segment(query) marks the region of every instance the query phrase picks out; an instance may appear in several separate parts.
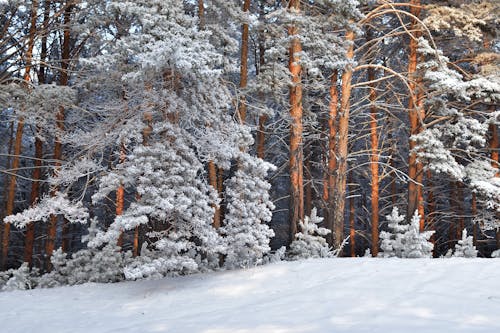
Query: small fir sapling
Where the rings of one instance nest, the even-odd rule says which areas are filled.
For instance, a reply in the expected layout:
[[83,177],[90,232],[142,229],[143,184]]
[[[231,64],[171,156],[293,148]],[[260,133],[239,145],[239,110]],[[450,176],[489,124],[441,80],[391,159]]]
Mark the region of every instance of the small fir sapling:
[[319,227],[319,223],[323,222],[323,217],[318,217],[316,208],[313,208],[310,216],[306,216],[303,222],[299,222],[299,227],[301,231],[295,235],[295,240],[290,245],[288,256],[290,259],[294,260],[310,258],[324,258],[334,256],[325,238],[326,235],[331,232],[329,229]]
[[405,220],[405,215],[399,215],[398,209],[394,207],[391,215],[387,216],[386,217],[390,231],[384,231],[380,233],[381,243],[381,252],[378,256],[386,258],[388,257],[411,258],[428,258],[432,256],[433,245],[434,244],[428,241],[434,232],[434,231],[419,232],[420,218],[417,211],[416,211],[410,223],[411,224],[400,224]]
[[471,236],[467,236],[467,231],[465,228],[462,233],[462,239],[457,242],[453,256],[454,257],[476,258],[478,252],[476,248],[473,244],[473,237]]

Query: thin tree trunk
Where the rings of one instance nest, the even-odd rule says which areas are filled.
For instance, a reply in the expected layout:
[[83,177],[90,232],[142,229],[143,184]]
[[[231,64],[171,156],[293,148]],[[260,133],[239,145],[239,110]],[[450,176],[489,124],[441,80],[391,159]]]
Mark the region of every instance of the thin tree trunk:
[[[117,190],[116,191],[116,205],[115,210],[116,216],[120,216],[123,214],[124,206],[124,193],[125,193],[123,184],[120,184]],[[122,143],[120,146],[119,164],[122,164],[125,160],[126,155],[125,150],[125,145]],[[121,248],[123,247],[123,231],[124,230],[120,231],[120,235],[117,241],[117,245]]]
[[[22,140],[24,124],[24,117],[20,116],[18,121],[14,146],[14,155],[12,158],[12,169],[9,181],[6,204],[6,216],[13,214],[14,210],[16,186],[16,174],[19,167],[19,162],[22,146]],[[23,77],[25,86],[28,90],[31,79],[31,75],[30,74],[32,65],[33,51],[35,41],[36,29],[36,22],[38,6],[38,0],[33,0],[31,10],[28,46],[25,54],[26,62],[25,72]],[[4,224],[4,228],[2,238],[2,261],[1,265],[2,269],[5,269],[7,263],[10,237],[10,224]]]
[[[40,186],[43,151],[43,143],[37,135],[35,137],[35,152],[34,169],[32,175],[32,185],[30,197],[30,205],[33,206],[36,202],[40,194]],[[33,252],[35,233],[35,226],[33,222],[30,222],[27,227],[25,237],[24,262],[27,262],[31,268],[32,266]],[[46,70],[47,48],[47,42],[48,38],[46,30],[44,31],[42,37],[41,43],[40,66],[38,73],[38,78],[39,84],[46,84]],[[45,0],[44,3],[43,26],[47,27],[49,23],[50,5],[50,0]],[[36,133],[40,133],[41,129],[37,125],[36,129]]]
[[305,196],[304,207],[305,210],[304,213],[306,216],[310,216],[312,210],[313,192],[312,182],[311,165],[309,157],[309,154],[305,154],[308,156],[305,160],[304,165],[305,170],[304,172],[306,179],[305,178],[304,192]]
[[257,147],[256,149],[257,157],[263,159],[265,158],[265,124],[267,120],[268,117],[265,115],[263,115],[259,117],[259,128],[257,134]]
[[456,233],[456,239],[458,240],[462,239],[462,233],[465,227],[465,221],[464,216],[465,212],[464,207],[464,193],[463,184],[460,182],[456,182],[457,199],[457,203],[458,221]]
[[349,214],[350,237],[350,257],[356,257],[356,240],[355,217],[355,205],[354,190],[353,177],[353,173],[351,170],[349,173]]
[[[415,32],[415,36],[410,36],[410,42],[409,49],[410,51],[408,69],[409,84],[412,94],[410,98],[408,107],[409,111],[410,127],[410,135],[418,134],[421,130],[419,103],[417,96],[418,92],[418,79],[417,74],[418,54],[417,50],[418,44],[417,38],[421,35]],[[408,175],[409,179],[408,188],[408,211],[407,216],[410,220],[418,209],[420,214],[419,206],[421,205],[422,191],[421,187],[422,169],[418,165],[416,152],[412,151],[416,146],[415,141],[409,139],[409,147],[410,151],[408,164],[409,166]],[[410,13],[419,18],[420,11],[420,7],[415,7],[420,5],[420,0],[411,0],[410,4],[416,5],[410,8]],[[418,27],[418,22],[412,18],[410,31],[414,32]],[[423,229],[422,221],[424,217],[422,213],[421,218],[421,229]]]
[[435,244],[438,237],[437,232],[434,221],[434,216],[436,209],[436,202],[434,196],[432,180],[432,172],[428,169],[426,174],[427,180],[427,188],[428,192],[427,196],[428,208],[428,212],[426,216],[426,230],[433,231],[435,233],[431,236],[430,241],[434,244],[433,255],[435,257],[437,257],[437,252]]
[[[217,168],[214,162],[209,160],[208,165],[208,171],[209,185],[211,185],[218,193],[218,185]],[[218,205],[214,205],[215,211],[213,219],[213,225],[216,229],[220,227],[221,226],[220,211],[220,206]]]
[[[64,14],[64,21],[63,42],[61,52],[61,71],[59,83],[62,86],[67,86],[69,79],[70,47],[71,29],[71,16],[73,8],[73,4],[66,4],[66,8]],[[62,144],[60,135],[64,132],[65,111],[64,107],[60,105],[56,118],[56,125],[59,132],[55,137],[54,154],[54,173],[56,176],[61,166],[62,154]],[[50,258],[55,247],[57,228],[57,221],[58,219],[56,215],[52,215],[50,218],[48,233],[48,238],[46,244],[47,270],[51,270]],[[64,221],[62,236],[63,243],[66,248],[67,230],[67,221]],[[59,189],[55,186],[51,191],[51,195],[55,195]]]
[[[249,27],[248,23],[243,23],[242,28],[241,52],[240,65],[240,84],[239,86],[241,90],[245,89],[247,87],[248,77],[248,51],[249,47],[248,43],[249,35]],[[238,111],[239,119],[243,125],[246,120],[246,115],[247,111],[246,104],[246,98],[244,94],[241,94]],[[250,5],[251,0],[244,0],[243,8],[243,12],[246,13],[249,11]]]
[[[371,83],[369,96],[370,102],[370,127],[371,149],[371,162],[370,166],[371,176],[371,230],[372,247],[371,250],[373,257],[377,257],[378,253],[379,233],[379,166],[379,148],[377,128],[377,108],[375,104],[377,98],[377,94],[375,88],[374,83]],[[368,81],[375,81],[375,70],[372,68],[368,68]]]
[[[289,234],[290,240],[293,240],[298,230],[298,223],[304,219],[304,198],[303,175],[303,156],[302,135],[303,131],[302,116],[302,86],[301,82],[302,68],[300,64],[300,58],[299,54],[302,50],[301,44],[299,39],[294,36],[298,34],[298,28],[293,25],[288,28],[288,33],[291,38],[289,53],[289,69],[292,76],[292,85],[290,89],[290,114],[292,119],[290,135],[290,159],[289,163],[290,169],[290,229]],[[288,8],[297,13],[300,11],[300,0],[291,0]]]
[[[346,189],[348,146],[349,118],[350,110],[351,84],[353,70],[351,65],[347,65],[342,74],[341,99],[338,126],[338,141],[336,149],[337,153],[337,176],[334,189],[334,204],[333,208],[334,220],[334,240],[333,244],[335,248],[339,248],[343,239],[345,200],[346,196]],[[353,31],[347,31],[346,36],[346,40],[350,43],[346,55],[348,61],[352,60],[354,56],[354,40],[355,36]]]
[[338,70],[334,70],[331,77],[331,82],[329,92],[330,97],[328,123],[328,156],[326,172],[326,178],[327,180],[325,200],[327,203],[327,216],[326,226],[331,232],[327,237],[329,244],[333,245],[334,229],[334,213],[333,208],[335,204],[335,194],[334,192],[336,179],[337,157],[336,153],[337,135],[338,126],[337,122],[339,94],[337,85],[338,83]]
[[[473,218],[477,215],[477,201],[476,194],[474,193],[472,193],[471,204],[471,214]],[[474,246],[478,247],[478,241],[477,243],[478,237],[478,223],[476,222],[477,223],[473,223],[473,242]]]

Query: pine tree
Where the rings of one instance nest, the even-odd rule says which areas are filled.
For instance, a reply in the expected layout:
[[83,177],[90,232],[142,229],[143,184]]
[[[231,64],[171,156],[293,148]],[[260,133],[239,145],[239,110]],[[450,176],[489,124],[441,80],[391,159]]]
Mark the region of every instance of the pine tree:
[[226,182],[226,192],[227,212],[220,233],[224,238],[227,247],[224,267],[231,268],[248,267],[262,263],[264,258],[271,250],[269,243],[275,233],[265,224],[271,221],[274,206],[269,195],[270,185],[265,179],[268,171],[276,168],[272,165],[261,160],[256,160],[242,153],[238,161],[238,169],[233,177]]
[[320,227],[319,224],[323,221],[322,217],[317,216],[316,208],[313,208],[310,216],[306,216],[304,221],[300,223],[301,232],[297,233],[294,240],[290,245],[288,256],[293,260],[312,258],[320,258],[331,257],[333,254],[325,238],[331,231],[328,229]]
[[388,257],[411,258],[427,258],[432,257],[433,243],[428,241],[434,232],[435,231],[420,231],[420,217],[417,210],[411,220],[411,224],[401,224],[405,219],[405,215],[400,215],[398,210],[395,206],[390,216],[386,216],[386,220],[389,222],[388,226],[390,230],[381,232],[380,237],[382,241],[380,246],[382,251],[378,256],[386,258]]
[[476,257],[478,252],[473,244],[473,237],[471,236],[467,236],[467,230],[463,229],[462,235],[462,239],[457,242],[453,255],[455,257],[475,258]]

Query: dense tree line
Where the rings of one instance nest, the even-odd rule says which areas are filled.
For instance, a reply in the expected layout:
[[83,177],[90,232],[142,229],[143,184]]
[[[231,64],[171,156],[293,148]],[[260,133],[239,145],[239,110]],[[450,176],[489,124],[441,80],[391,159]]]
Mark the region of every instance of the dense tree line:
[[[213,269],[245,267],[279,259],[337,255],[356,256],[368,252],[375,256],[441,256],[458,247],[457,253],[472,253],[487,257],[500,248],[499,110],[500,90],[498,43],[498,4],[494,1],[354,1],[329,0],[299,1],[142,0],[138,1],[0,0],[0,173],[2,233],[2,268],[34,268],[48,273],[40,284],[69,283],[67,276],[81,269],[99,281],[186,273]],[[106,267],[110,274],[96,278]]]

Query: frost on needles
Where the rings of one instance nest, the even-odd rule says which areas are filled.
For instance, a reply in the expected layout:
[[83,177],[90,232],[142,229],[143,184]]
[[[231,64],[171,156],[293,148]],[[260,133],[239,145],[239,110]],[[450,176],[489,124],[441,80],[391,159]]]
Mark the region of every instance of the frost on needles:
[[381,251],[378,256],[385,258],[389,257],[410,258],[428,258],[432,257],[432,252],[434,245],[429,240],[434,231],[428,231],[420,232],[420,217],[416,211],[411,220],[410,224],[404,224],[405,219],[405,215],[400,215],[397,207],[394,207],[390,215],[386,216],[388,224],[389,231],[383,231],[380,233],[381,245]]

